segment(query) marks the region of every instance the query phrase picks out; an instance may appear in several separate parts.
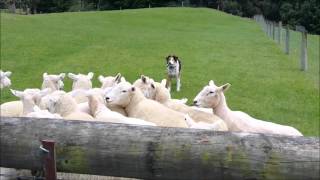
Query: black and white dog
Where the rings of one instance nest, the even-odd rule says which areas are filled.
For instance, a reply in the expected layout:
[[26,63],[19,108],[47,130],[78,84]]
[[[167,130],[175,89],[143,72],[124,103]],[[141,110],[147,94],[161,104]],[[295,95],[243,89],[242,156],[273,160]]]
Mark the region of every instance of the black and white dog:
[[180,91],[181,85],[180,79],[181,75],[181,70],[182,66],[181,61],[177,56],[173,55],[170,55],[166,57],[167,67],[167,75],[166,88],[168,88],[170,92],[171,88],[171,82],[173,78],[175,78],[177,79],[177,83],[176,90],[179,91]]

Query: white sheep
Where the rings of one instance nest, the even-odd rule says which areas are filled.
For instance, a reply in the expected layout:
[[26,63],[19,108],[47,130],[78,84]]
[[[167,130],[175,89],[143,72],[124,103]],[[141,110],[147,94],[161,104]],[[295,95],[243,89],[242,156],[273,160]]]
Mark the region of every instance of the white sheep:
[[79,103],[87,102],[87,98],[83,91],[77,91],[80,90],[87,90],[92,89],[92,83],[91,81],[94,75],[94,73],[93,72],[89,72],[87,75],[83,74],[79,74],[77,75],[72,73],[68,73],[68,77],[73,80],[72,88],[73,94],[73,96],[78,104]]
[[71,95],[62,91],[56,91],[51,94],[47,95],[46,97],[42,98],[40,105],[41,109],[46,109],[50,112],[52,113],[56,113],[60,114],[63,118],[63,119],[76,120],[94,120],[94,118],[88,114],[81,112],[78,108],[77,102],[75,100]]
[[135,124],[136,125],[146,125],[155,126],[155,124],[150,122],[145,121],[140,119],[133,118],[129,118],[124,116],[119,113],[112,111],[106,107],[102,96],[98,93],[90,91],[88,91],[87,94],[89,101],[88,101],[91,112],[91,113],[96,120],[97,121],[109,122],[116,123]]
[[[163,79],[161,83],[155,82],[151,79],[147,77],[143,76],[141,76],[141,78],[135,81],[134,86],[140,89],[147,98],[155,100],[169,108],[176,111],[180,112],[184,114],[188,114],[193,120],[191,120],[199,124],[198,128],[203,126],[207,124],[210,130],[210,128],[216,128],[212,130],[216,130],[221,131],[226,131],[228,130],[227,126],[224,121],[215,115],[198,110],[186,105],[186,104],[182,103],[178,100],[172,99],[169,91],[165,86],[166,82],[167,81]],[[192,127],[195,127],[194,122]],[[214,126],[210,125],[214,124]]]
[[[14,101],[6,102],[0,105],[0,114],[1,116],[14,117],[18,117],[22,115],[23,111],[23,105],[22,101],[18,100],[20,101]],[[27,94],[34,97],[38,97],[35,99],[37,100],[36,103],[38,103],[40,102],[40,98],[39,98],[38,94],[40,91],[40,89],[36,89],[30,88],[32,89],[26,89],[22,92],[25,94]]]
[[58,90],[62,90],[64,86],[63,79],[64,81],[65,73],[61,73],[58,75],[53,75],[55,74],[48,75],[47,73],[43,73],[43,81],[42,86],[41,88],[43,89],[50,88],[51,92]]
[[26,117],[46,118],[57,118],[61,119],[62,118],[61,116],[57,114],[53,114],[46,110],[41,110],[36,104],[36,103],[38,100],[38,98],[40,98],[48,94],[51,90],[48,88],[43,90],[42,90],[36,95],[38,96],[33,96],[27,93],[22,92],[24,91],[19,91],[10,89],[13,95],[14,95],[17,97],[22,101],[23,105],[23,112],[21,116]]
[[101,75],[98,78],[98,79],[101,83],[101,89],[103,89],[107,88],[112,87],[117,84],[121,82],[125,82],[126,81],[124,77],[119,73],[117,75],[113,77],[114,76],[109,76],[105,77]]
[[215,85],[213,81],[209,81],[209,85],[205,86],[195,98],[194,100],[194,104],[201,107],[212,108],[214,113],[225,121],[228,126],[229,130],[243,132],[260,133],[279,134],[284,135],[299,136],[303,135],[296,129],[292,127],[277,124],[256,119],[243,112],[239,111],[232,111],[228,106],[225,98],[224,93],[231,85],[228,83],[219,87]]
[[110,92],[107,93],[105,98],[107,103],[113,105],[118,105],[124,107],[129,117],[137,118],[154,123],[158,126],[171,127],[188,127],[185,121],[185,115],[181,113],[177,112],[166,107],[155,101],[145,98],[140,89],[136,88],[127,82],[121,82],[112,88]]
[[10,77],[12,73],[9,71],[3,72],[1,69],[0,71],[0,88],[3,89],[3,88],[11,86],[11,80],[8,78]]

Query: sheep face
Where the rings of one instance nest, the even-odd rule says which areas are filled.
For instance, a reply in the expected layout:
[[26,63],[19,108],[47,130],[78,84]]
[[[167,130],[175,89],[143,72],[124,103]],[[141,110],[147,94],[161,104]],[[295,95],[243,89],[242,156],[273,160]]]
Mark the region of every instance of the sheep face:
[[0,86],[1,89],[7,87],[11,86],[11,80],[9,78],[11,74],[11,72],[9,71],[6,72],[0,71],[0,77],[1,81]]
[[137,88],[139,88],[146,98],[151,99],[155,99],[156,93],[155,83],[154,80],[146,76],[142,75],[141,74],[141,78],[135,81],[133,85]]
[[124,82],[125,80],[121,75],[119,72],[115,77],[111,76],[105,77],[101,75],[98,78],[102,85],[101,88],[104,89],[110,87],[112,87],[121,82]]
[[55,111],[56,104],[60,96],[65,95],[63,94],[67,94],[63,91],[55,91],[52,93],[47,95],[42,98],[40,104],[40,108],[44,110],[48,110],[49,112],[54,113]]
[[46,73],[44,73],[43,76],[43,87],[47,87],[52,89],[53,90],[62,90],[64,86],[63,79],[64,81],[65,73],[62,73],[58,75],[49,75]]
[[213,81],[211,80],[208,85],[203,88],[195,98],[194,101],[194,105],[196,106],[208,108],[213,108],[217,106],[220,102],[221,98],[221,93],[222,93],[227,90],[230,86],[230,84],[228,83],[219,87],[215,85]]
[[91,72],[86,75],[82,74],[80,74],[76,75],[72,73],[68,73],[68,77],[73,80],[72,90],[81,89],[85,89],[87,90],[92,88],[92,84],[91,80],[93,77],[94,73]]
[[115,105],[123,107],[127,107],[131,100],[131,98],[136,88],[129,83],[127,82],[122,82],[118,84],[109,91],[107,93],[105,97],[105,100],[107,104],[111,105]]

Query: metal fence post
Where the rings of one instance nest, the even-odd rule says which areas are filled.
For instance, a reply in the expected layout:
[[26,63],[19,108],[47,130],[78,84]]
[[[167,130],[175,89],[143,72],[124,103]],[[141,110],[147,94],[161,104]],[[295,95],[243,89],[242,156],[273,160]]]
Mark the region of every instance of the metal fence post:
[[57,180],[56,169],[55,149],[55,142],[50,140],[42,140],[42,147],[48,151],[48,153],[44,160],[45,166],[45,179],[48,180]]

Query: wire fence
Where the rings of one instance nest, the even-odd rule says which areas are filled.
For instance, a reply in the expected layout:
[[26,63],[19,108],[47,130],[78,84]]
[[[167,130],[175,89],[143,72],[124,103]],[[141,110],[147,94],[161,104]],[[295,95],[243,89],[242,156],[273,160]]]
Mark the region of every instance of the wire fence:
[[[308,71],[308,55],[310,54],[312,58],[319,58],[319,52],[316,47],[317,46],[315,42],[317,39],[312,36],[317,36],[308,34],[303,26],[296,26],[295,30],[290,29],[289,25],[283,25],[281,21],[279,22],[270,21],[266,19],[261,15],[256,15],[252,18],[258,23],[259,23],[263,31],[265,32],[267,36],[274,40],[282,48],[285,53],[289,55],[293,55],[299,59],[300,59],[300,70],[304,71]],[[313,38],[311,43],[308,39],[309,36]],[[320,36],[319,38],[318,46],[320,46]]]

